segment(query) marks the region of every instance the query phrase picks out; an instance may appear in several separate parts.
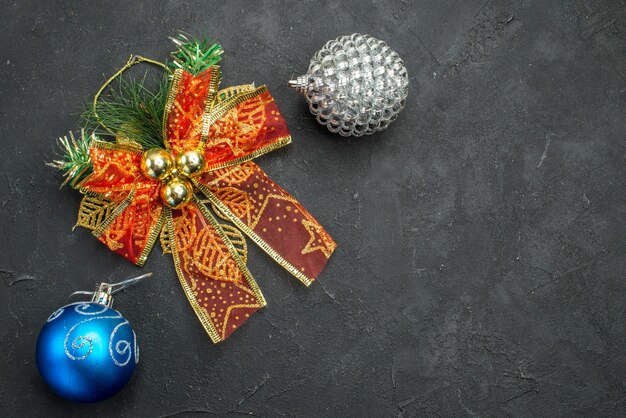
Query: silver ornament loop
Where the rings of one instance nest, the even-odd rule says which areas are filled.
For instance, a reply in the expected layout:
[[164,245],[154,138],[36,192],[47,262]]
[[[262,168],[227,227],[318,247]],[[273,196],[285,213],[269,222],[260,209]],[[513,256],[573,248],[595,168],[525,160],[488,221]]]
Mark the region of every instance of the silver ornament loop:
[[[92,302],[96,302],[104,306],[101,311],[89,312],[90,306],[87,302],[83,304],[75,307],[75,311],[80,314],[87,315],[96,315],[105,311],[107,307],[111,307],[113,302],[112,296],[128,287],[138,283],[139,282],[144,279],[152,276],[151,272],[135,277],[131,278],[118,283],[111,284],[107,283],[103,283],[99,284],[94,292],[82,291],[76,291],[69,295],[70,298],[76,295],[88,295],[92,296]],[[62,313],[62,308],[60,312],[56,312],[51,315],[47,322],[49,322],[55,319]]]
[[386,43],[368,35],[352,34],[329,41],[312,58],[307,74],[290,81],[289,85],[305,96],[311,112],[321,124],[326,126],[330,131],[345,136],[357,136],[368,135],[386,128],[398,115],[404,107],[408,93],[408,75],[402,59]]

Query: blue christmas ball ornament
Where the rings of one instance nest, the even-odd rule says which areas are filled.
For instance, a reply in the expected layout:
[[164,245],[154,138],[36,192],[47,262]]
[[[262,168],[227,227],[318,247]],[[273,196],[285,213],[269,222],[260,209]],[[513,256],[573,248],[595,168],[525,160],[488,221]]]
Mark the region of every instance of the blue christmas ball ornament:
[[73,303],[56,310],[47,320],[38,337],[36,349],[36,362],[41,375],[49,387],[59,396],[75,402],[97,402],[110,397],[123,388],[131,378],[139,358],[136,336],[128,321],[117,311],[110,307],[110,287],[108,292],[94,292],[94,299],[90,302]]
[[131,378],[139,358],[136,337],[128,321],[117,311],[103,304],[95,302],[78,302],[60,308],[51,315],[42,329],[37,340],[36,359],[40,374],[53,391],[63,398],[78,402],[95,402],[106,399],[121,390]]

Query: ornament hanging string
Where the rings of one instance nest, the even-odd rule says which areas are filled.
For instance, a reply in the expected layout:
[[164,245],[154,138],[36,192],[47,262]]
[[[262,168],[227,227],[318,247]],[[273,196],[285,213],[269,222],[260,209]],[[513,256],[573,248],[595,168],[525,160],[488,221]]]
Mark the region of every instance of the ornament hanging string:
[[103,128],[107,130],[111,135],[115,136],[118,135],[102,122],[97,113],[97,103],[99,98],[103,92],[110,84],[112,82],[126,71],[135,65],[143,62],[163,68],[167,73],[171,73],[171,71],[167,65],[157,61],[137,55],[131,55],[127,63],[108,79],[105,82],[96,93],[93,100],[93,115]]
[[153,275],[152,271],[139,276],[124,280],[113,284],[103,283],[99,285],[97,291],[76,291],[70,294],[67,299],[69,299],[77,295],[85,295],[94,296],[99,290],[101,288],[111,295],[114,295],[124,290],[129,287],[137,284],[141,281],[152,276]]

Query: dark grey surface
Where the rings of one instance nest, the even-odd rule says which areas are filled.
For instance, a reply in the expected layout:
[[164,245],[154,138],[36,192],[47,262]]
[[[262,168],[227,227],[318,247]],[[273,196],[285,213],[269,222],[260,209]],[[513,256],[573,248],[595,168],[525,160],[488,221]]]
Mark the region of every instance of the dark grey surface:
[[[1,229],[0,260],[0,416],[307,416],[622,416],[626,414],[624,235],[626,17],[624,1],[451,1],[251,2],[70,2],[33,0],[0,2]],[[77,126],[80,106],[133,52],[163,60],[173,47],[167,38],[178,30],[213,36],[224,46],[223,86],[252,82],[268,84],[291,128],[295,143],[258,160],[267,173],[297,197],[327,228],[340,246],[316,285],[306,289],[252,245],[249,265],[270,304],[223,344],[211,345],[182,293],[170,259],[155,248],[143,271],[155,271],[155,279],[117,297],[116,306],[134,324],[141,348],[140,366],[128,387],[113,399],[91,406],[72,405],[52,395],[43,384],[34,365],[34,343],[42,323],[74,290],[89,289],[99,280],[120,280],[141,271],[106,248],[82,228],[72,232],[80,196],[69,188],[58,189],[60,179],[42,163],[53,158],[55,139]],[[328,39],[358,31],[384,39],[404,58],[412,81],[407,108],[387,131],[365,139],[343,140],[318,127],[307,111],[303,100],[285,86],[288,79],[305,71],[310,57]]]

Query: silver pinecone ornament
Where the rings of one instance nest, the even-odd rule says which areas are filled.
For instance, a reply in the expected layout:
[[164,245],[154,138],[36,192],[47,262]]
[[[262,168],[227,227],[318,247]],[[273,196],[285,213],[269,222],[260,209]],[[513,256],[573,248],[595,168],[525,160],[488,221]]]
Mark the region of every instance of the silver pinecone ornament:
[[408,91],[408,75],[402,59],[382,41],[368,35],[352,34],[329,41],[314,56],[311,60],[307,74],[290,81],[289,85],[303,94],[308,102],[310,110],[321,124],[326,126],[332,132],[345,136],[357,136],[368,135],[386,128],[398,115],[404,107]]

